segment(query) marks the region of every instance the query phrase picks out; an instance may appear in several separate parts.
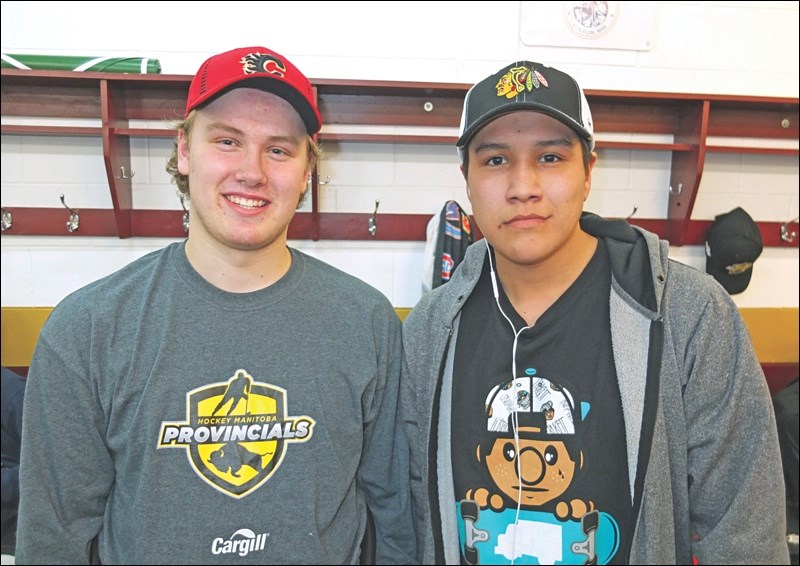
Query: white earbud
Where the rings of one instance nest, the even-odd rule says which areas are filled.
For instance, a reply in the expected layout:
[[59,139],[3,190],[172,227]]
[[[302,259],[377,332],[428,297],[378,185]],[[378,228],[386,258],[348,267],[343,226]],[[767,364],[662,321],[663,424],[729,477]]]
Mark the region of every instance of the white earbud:
[[[497,284],[496,279],[496,275],[493,267],[491,249],[487,240],[484,238],[486,243],[487,251],[489,257],[490,273],[494,296],[496,301],[498,301],[498,307],[500,307],[499,302],[499,293]],[[502,307],[500,310],[502,311]]]

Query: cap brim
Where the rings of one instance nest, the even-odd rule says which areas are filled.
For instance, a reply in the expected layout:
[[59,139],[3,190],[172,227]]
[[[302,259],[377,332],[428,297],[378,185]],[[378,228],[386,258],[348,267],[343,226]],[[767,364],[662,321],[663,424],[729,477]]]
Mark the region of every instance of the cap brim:
[[303,95],[293,87],[280,80],[260,76],[237,81],[222,89],[206,100],[202,101],[202,106],[226,93],[237,88],[253,88],[274,94],[290,103],[300,116],[310,136],[320,131],[321,125],[313,108]]
[[719,282],[723,287],[731,295],[743,292],[749,285],[752,275],[753,267],[741,273],[733,274],[728,273],[724,266],[715,264],[708,256],[706,259],[706,272]]
[[486,113],[478,118],[473,123],[458,139],[456,143],[457,147],[461,148],[465,147],[478,132],[492,121],[503,115],[514,112],[523,111],[535,111],[549,116],[557,120],[567,126],[578,134],[578,136],[587,141],[591,142],[592,137],[589,132],[582,128],[570,118],[547,105],[531,101],[518,101],[513,104],[498,108]]

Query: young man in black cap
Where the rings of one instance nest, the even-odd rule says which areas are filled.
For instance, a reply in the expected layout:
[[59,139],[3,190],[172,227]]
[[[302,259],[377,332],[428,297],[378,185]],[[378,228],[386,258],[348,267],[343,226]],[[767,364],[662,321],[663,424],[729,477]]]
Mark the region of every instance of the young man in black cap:
[[190,85],[185,115],[168,168],[181,191],[192,198],[188,240],[170,245],[67,297],[56,307],[41,332],[29,373],[25,407],[17,558],[19,563],[190,564],[353,564],[359,561],[362,538],[374,519],[374,556],[365,557],[380,564],[408,564],[414,557],[414,535],[409,512],[407,450],[397,407],[401,361],[400,321],[386,297],[363,282],[287,246],[287,229],[305,190],[318,150],[312,138],[322,124],[310,82],[288,59],[268,48],[251,46],[214,55],[201,66]]
[[540,63],[519,60],[478,83],[467,93],[457,145],[475,219],[485,238],[471,245],[449,283],[423,297],[404,323],[403,407],[411,449],[412,498],[422,563],[771,563],[787,561],[780,454],[768,389],[745,326],[729,294],[709,276],[668,259],[669,243],[624,221],[607,220],[583,211],[596,159],[591,113],[583,92],[571,76]]

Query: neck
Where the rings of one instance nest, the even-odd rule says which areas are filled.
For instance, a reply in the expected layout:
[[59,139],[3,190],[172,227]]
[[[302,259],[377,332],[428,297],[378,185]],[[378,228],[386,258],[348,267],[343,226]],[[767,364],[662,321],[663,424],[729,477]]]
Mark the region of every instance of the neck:
[[278,239],[267,247],[256,249],[235,249],[216,242],[196,242],[190,236],[186,245],[186,252],[189,263],[203,278],[216,287],[227,292],[238,293],[252,292],[268,287],[276,282],[287,273],[291,265],[291,254],[284,239]]
[[520,264],[499,256],[496,259],[497,276],[511,304],[529,326],[533,326],[541,315],[575,282],[591,259],[596,249],[597,239],[580,231],[558,253],[539,262],[531,264]]

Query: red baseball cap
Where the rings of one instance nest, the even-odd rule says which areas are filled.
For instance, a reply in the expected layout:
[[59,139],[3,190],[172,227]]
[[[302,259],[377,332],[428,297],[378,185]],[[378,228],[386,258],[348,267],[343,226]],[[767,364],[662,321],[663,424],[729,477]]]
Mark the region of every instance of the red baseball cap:
[[212,56],[203,63],[191,82],[186,107],[186,116],[193,109],[230,90],[242,87],[254,88],[275,94],[289,102],[300,115],[310,136],[316,133],[321,129],[321,118],[310,81],[285,57],[265,47],[247,47],[236,49]]

